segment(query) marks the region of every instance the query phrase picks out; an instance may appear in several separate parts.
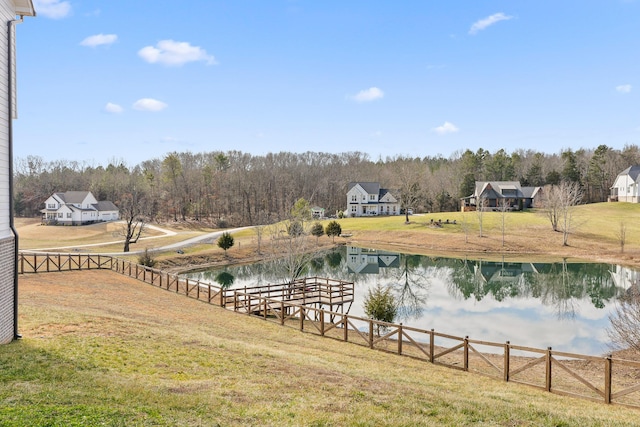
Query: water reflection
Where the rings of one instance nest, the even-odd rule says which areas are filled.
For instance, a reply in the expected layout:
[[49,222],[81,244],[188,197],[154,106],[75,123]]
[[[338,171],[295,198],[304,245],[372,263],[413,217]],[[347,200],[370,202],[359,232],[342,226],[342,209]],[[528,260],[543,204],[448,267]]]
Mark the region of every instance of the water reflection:
[[[564,259],[554,263],[513,262],[506,259],[498,262],[475,259],[459,259],[413,255],[355,247],[341,247],[334,251],[316,253],[304,268],[306,274],[351,281],[356,284],[356,297],[350,313],[362,316],[362,306],[367,290],[379,284],[390,287],[400,304],[397,320],[417,327],[501,342],[510,340],[518,344],[543,348],[550,345],[560,350],[599,355],[607,350],[607,337],[608,315],[613,307],[613,302],[631,286],[638,286],[639,272],[615,265],[588,263],[571,263]],[[223,269],[189,273],[189,277],[206,280],[235,288],[283,282],[276,263],[266,262]]]

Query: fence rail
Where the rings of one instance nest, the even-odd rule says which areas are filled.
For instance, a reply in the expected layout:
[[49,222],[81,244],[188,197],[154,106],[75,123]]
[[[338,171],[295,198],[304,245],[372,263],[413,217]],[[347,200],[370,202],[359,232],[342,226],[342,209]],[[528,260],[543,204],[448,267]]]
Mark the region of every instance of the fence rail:
[[[106,269],[137,279],[154,286],[211,304],[226,307],[236,312],[325,337],[413,358],[448,367],[534,387],[553,393],[600,402],[640,408],[640,362],[615,358],[611,356],[599,357],[530,347],[472,339],[404,325],[383,322],[289,301],[263,289],[223,289],[219,287],[105,255],[81,254],[38,254],[20,253],[17,264],[19,274],[77,270]],[[342,298],[354,298],[343,293]]]

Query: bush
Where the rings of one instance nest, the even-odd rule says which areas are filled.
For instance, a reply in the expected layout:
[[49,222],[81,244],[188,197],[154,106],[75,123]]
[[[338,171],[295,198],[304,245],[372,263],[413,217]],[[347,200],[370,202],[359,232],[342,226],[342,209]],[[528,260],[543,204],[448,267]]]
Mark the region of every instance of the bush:
[[335,236],[339,236],[342,232],[342,230],[340,224],[336,221],[332,221],[327,224],[327,225],[325,229],[325,234],[328,236],[332,237],[332,241],[334,241]]
[[[364,311],[366,316],[374,320],[390,323],[392,323],[397,315],[398,305],[389,287],[385,288],[384,289],[379,283],[375,288],[369,289],[364,302]],[[377,324],[377,332],[380,336],[380,330],[385,328]]]
[[321,223],[317,222],[312,226],[311,230],[311,234],[316,237],[316,238],[317,243],[320,236],[324,235],[324,229]]
[[152,254],[150,253],[149,252],[147,248],[146,247],[144,253],[139,256],[138,259],[138,264],[149,267],[153,267],[156,265],[156,261]]
[[224,232],[217,241],[217,246],[224,250],[226,256],[226,251],[234,245],[234,239],[228,232]]
[[304,234],[304,230],[303,225],[300,221],[293,221],[288,225],[287,230],[288,234],[292,237],[296,237],[300,236]]

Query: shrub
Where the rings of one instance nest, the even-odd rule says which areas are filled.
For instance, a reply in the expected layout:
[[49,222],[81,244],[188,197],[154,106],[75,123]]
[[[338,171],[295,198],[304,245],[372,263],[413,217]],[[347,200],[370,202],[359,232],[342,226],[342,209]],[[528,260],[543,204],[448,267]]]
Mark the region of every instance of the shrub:
[[226,251],[234,245],[234,238],[228,232],[224,232],[217,241],[217,246],[224,250],[226,256]]
[[332,237],[332,241],[334,241],[335,240],[335,236],[339,236],[342,232],[342,230],[340,224],[336,221],[332,221],[327,224],[327,225],[325,229],[325,234],[328,236]]
[[311,230],[311,234],[316,237],[316,238],[317,243],[320,236],[324,235],[324,229],[321,223],[317,222],[312,226]]
[[156,265],[156,261],[152,254],[150,253],[149,252],[147,248],[145,248],[145,250],[138,258],[138,264],[149,267],[153,267]]
[[[389,287],[385,288],[384,289],[379,283],[375,288],[369,289],[364,302],[364,309],[365,315],[371,319],[383,322],[392,323],[397,315],[398,305]],[[380,335],[380,330],[386,329],[377,324],[377,334]]]

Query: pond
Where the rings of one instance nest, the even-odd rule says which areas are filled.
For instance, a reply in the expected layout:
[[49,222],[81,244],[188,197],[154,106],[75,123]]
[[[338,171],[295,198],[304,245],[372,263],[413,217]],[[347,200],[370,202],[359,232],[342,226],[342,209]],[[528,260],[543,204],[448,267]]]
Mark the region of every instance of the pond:
[[[638,286],[638,272],[621,266],[597,263],[579,263],[560,261],[555,263],[513,262],[505,259],[498,262],[479,259],[462,259],[414,255],[348,246],[331,251],[315,254],[303,269],[301,276],[318,276],[355,282],[355,299],[348,313],[364,317],[363,306],[368,290],[378,285],[391,288],[401,307],[395,322],[448,334],[501,343],[509,340],[513,344],[541,348],[552,347],[556,350],[591,355],[600,355],[610,352],[608,335],[609,315],[615,308],[616,300],[632,286]],[[186,273],[183,276],[230,288],[239,288],[259,285],[285,283],[287,275],[282,262],[265,262],[254,264]]]

